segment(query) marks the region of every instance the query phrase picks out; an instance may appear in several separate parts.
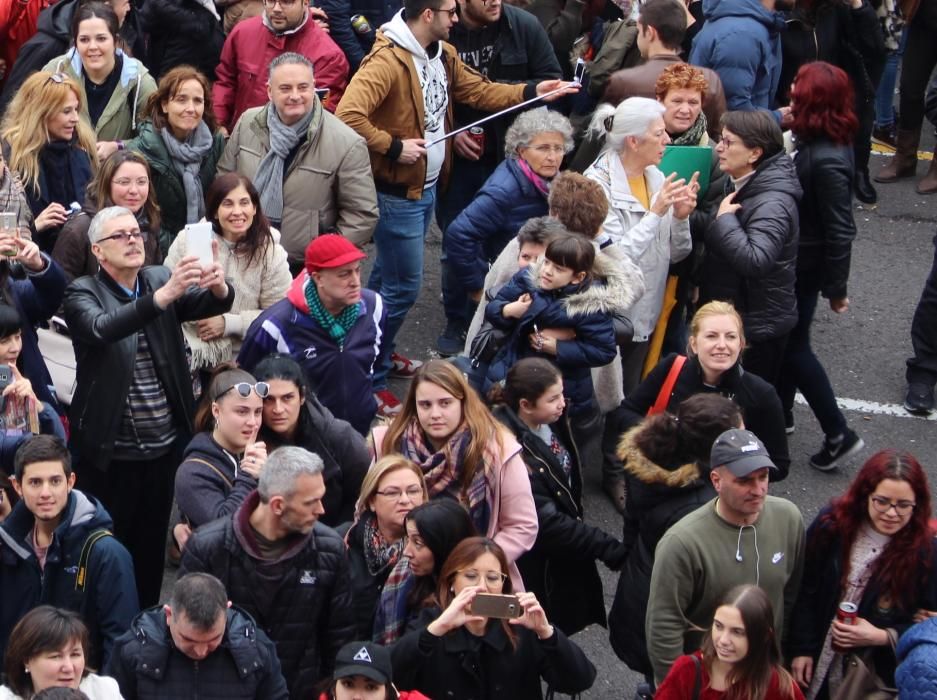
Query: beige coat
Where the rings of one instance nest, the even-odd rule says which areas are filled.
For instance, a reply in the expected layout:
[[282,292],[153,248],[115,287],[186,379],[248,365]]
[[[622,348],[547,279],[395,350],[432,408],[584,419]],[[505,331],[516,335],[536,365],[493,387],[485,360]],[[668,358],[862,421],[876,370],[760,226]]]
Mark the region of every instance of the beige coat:
[[[280,226],[281,243],[288,253],[291,262],[302,263],[307,244],[322,232],[338,232],[360,247],[369,241],[378,218],[377,199],[365,140],[323,108],[320,120],[314,119],[305,141],[290,164],[285,177],[283,196],[283,219]],[[267,122],[268,105],[245,111],[234,128],[218,166],[218,175],[235,171],[253,180],[270,143]]]

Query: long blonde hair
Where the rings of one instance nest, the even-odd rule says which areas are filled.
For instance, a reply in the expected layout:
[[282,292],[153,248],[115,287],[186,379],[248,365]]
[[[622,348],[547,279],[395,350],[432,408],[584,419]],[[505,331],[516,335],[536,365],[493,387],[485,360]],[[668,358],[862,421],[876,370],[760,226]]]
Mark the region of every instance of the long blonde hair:
[[[83,108],[80,86],[64,74],[38,71],[26,79],[12,100],[0,127],[0,137],[10,144],[9,168],[20,178],[21,182],[38,192],[39,183],[39,155],[42,149],[50,140],[47,124],[50,118],[63,107],[71,90],[78,100],[78,112]],[[94,132],[84,118],[80,116],[76,131],[79,147],[88,154],[94,171],[97,167],[96,140]]]

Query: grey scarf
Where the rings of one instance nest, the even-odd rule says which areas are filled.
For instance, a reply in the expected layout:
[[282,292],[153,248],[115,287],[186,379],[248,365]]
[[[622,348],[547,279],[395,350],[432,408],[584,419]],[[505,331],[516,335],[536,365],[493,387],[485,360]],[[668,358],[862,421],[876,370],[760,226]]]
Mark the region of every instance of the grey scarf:
[[204,198],[200,172],[203,160],[213,147],[214,141],[212,134],[204,121],[200,121],[198,126],[189,135],[184,142],[179,142],[165,126],[160,132],[163,142],[168,152],[174,168],[182,178],[186,202],[186,224],[198,222],[204,214]]
[[289,126],[282,123],[272,103],[267,107],[267,122],[270,144],[270,150],[263,156],[252,182],[260,194],[261,210],[273,222],[282,222],[283,212],[283,189],[285,160],[289,154],[300,142],[315,119],[317,129],[321,114],[321,103],[316,99],[310,112],[297,122]]

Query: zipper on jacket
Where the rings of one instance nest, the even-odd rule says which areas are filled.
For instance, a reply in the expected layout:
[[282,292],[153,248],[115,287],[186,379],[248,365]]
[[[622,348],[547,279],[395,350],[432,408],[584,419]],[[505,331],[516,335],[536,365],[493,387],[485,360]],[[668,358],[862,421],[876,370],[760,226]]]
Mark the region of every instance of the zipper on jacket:
[[[542,458],[535,454],[525,446],[524,449],[528,451],[534,459],[543,464],[546,472],[565,492],[569,497],[573,504],[578,510],[580,508],[572,494],[569,487],[567,486],[555,476],[547,463]],[[578,512],[577,514],[577,519],[580,519]]]

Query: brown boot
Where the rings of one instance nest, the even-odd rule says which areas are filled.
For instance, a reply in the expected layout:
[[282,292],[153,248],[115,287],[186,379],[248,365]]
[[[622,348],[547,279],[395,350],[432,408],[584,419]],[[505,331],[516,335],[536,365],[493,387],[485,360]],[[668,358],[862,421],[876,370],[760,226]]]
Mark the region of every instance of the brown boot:
[[917,183],[916,191],[920,194],[933,194],[937,193],[937,152],[932,157],[928,171],[924,178]]
[[916,130],[899,129],[897,133],[897,147],[894,155],[886,166],[880,170],[874,178],[876,182],[886,183],[915,176],[917,161],[917,150],[920,139],[920,128]]

